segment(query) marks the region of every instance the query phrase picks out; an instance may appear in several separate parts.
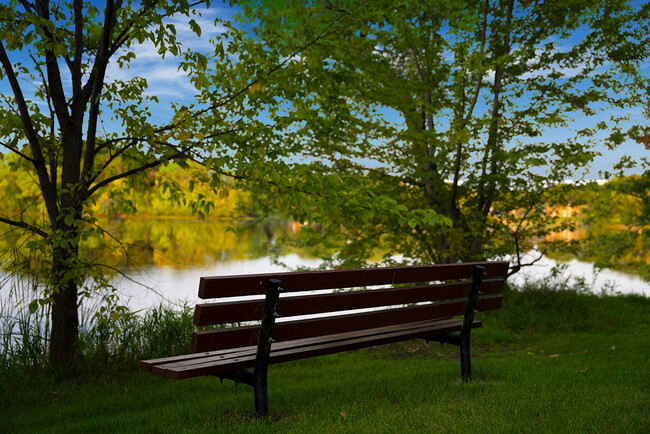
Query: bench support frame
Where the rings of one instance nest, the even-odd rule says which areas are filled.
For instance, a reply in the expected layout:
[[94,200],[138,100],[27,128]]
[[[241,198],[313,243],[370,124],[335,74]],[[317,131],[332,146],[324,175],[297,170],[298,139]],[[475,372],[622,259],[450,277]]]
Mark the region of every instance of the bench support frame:
[[473,270],[471,283],[467,296],[467,302],[464,314],[462,328],[460,333],[451,333],[429,337],[426,341],[436,341],[442,344],[446,343],[455,345],[460,347],[461,369],[462,380],[465,384],[471,380],[471,368],[470,339],[473,321],[476,308],[484,271],[484,267],[476,265]]
[[266,295],[264,307],[264,313],[261,324],[254,367],[254,384],[255,406],[256,412],[259,417],[264,418],[268,416],[268,403],[267,380],[268,368],[270,353],[274,335],[275,324],[275,320],[277,316],[277,306],[281,289],[281,281],[277,279],[269,279],[266,290]]
[[[241,370],[220,376],[226,378],[254,386],[255,409],[259,418],[268,418],[268,391],[267,382],[269,359],[273,341],[279,295],[282,290],[280,279],[269,279],[266,290],[264,310],[258,342],[254,369],[251,377],[251,371]],[[476,265],[473,270],[471,283],[468,291],[466,308],[464,313],[462,329],[459,335],[451,333],[432,337],[426,341],[431,340],[458,345],[460,349],[462,382],[466,383],[471,380],[471,369],[470,338],[474,316],[485,267]]]
[[485,268],[477,265],[473,268],[472,281],[468,293],[468,299],[464,316],[462,329],[460,333],[460,348],[462,381],[465,383],[469,382],[471,378],[470,336],[479,293]]

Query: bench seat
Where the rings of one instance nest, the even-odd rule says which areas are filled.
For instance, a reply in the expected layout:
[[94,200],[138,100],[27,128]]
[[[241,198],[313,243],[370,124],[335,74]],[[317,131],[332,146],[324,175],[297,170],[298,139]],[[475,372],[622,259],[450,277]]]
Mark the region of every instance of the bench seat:
[[[462,331],[463,318],[451,318],[442,320],[424,321],[322,336],[275,343],[270,350],[269,364],[277,363],[334,353],[359,349],[367,347],[421,338],[435,340],[441,335]],[[253,367],[256,355],[257,344],[236,348],[141,361],[139,368],[159,376],[175,379],[184,379],[198,376],[219,374]],[[473,321],[472,328],[481,327],[481,321]]]

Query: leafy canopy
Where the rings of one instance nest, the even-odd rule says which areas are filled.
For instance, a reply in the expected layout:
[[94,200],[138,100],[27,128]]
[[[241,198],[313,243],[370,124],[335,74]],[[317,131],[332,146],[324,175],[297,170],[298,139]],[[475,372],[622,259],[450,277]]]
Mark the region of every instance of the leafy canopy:
[[334,1],[266,3],[250,5],[256,37],[285,54],[317,35],[323,35],[287,63],[283,81],[266,80],[263,93],[281,96],[277,120],[285,126],[283,142],[302,156],[304,164],[290,173],[294,183],[283,190],[275,184],[259,192],[262,209],[279,208],[298,221],[319,223],[305,231],[304,244],[324,246],[338,253],[329,258],[329,265],[358,266],[383,251],[388,262],[397,253],[415,261],[438,262],[478,259],[488,256],[514,255],[517,268],[524,253],[538,237],[567,224],[546,215],[546,204],[563,200],[566,189],[555,187],[560,181],[584,177],[601,141],[614,149],[629,135],[639,134],[638,126],[626,134],[620,127],[630,109],[647,107],[647,30],[649,7],[623,1],[535,2],[511,0],[413,2],[360,1]]

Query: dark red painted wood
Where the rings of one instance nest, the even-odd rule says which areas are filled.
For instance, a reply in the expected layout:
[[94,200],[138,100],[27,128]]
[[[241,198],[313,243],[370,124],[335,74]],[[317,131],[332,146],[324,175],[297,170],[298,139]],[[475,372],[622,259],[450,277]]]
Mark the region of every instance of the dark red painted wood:
[[[398,324],[446,318],[462,314],[466,304],[465,300],[454,300],[449,302],[375,311],[346,315],[341,315],[279,323],[275,326],[275,341],[284,341],[322,335],[341,333],[356,330],[374,328]],[[191,348],[193,352],[201,352],[252,345],[256,344],[259,333],[259,326],[246,326],[242,327],[197,331],[193,333]],[[479,299],[477,307],[479,311],[495,310],[501,307],[502,295],[490,295]]]
[[[275,344],[271,351],[269,363],[277,363],[356,349],[377,345],[459,331],[462,326],[462,319],[450,319],[441,321],[408,324],[369,330],[365,333],[349,333],[339,334]],[[157,375],[177,379],[181,379],[204,375],[212,375],[252,366],[255,359],[255,350],[252,346],[248,352],[237,351],[226,357],[222,355],[207,356],[203,354],[194,359],[180,358],[168,358],[165,363],[155,363],[160,359],[154,360],[149,370]],[[473,328],[480,327],[481,323],[477,321],[473,324]]]
[[[430,326],[432,323],[439,324],[447,323],[451,322],[460,324],[460,319],[456,318],[450,319],[396,325],[378,328],[355,331],[326,336],[312,337],[286,342],[277,342],[273,344],[273,350],[285,348],[296,348],[311,345],[322,342],[324,338],[329,341],[342,340],[357,337],[391,332],[401,330],[406,330]],[[250,346],[181,355],[141,361],[140,364],[141,369],[145,371],[151,371],[152,366],[166,364],[175,364],[179,362],[189,362],[204,359],[208,359],[212,361],[219,361],[234,357],[238,357],[245,354],[251,354],[256,352],[256,345]]]
[[283,289],[288,292],[324,289],[333,289],[388,284],[397,284],[470,278],[474,265],[483,265],[486,270],[485,278],[506,276],[509,263],[505,261],[490,262],[429,265],[364,269],[316,271],[260,274],[254,275],[202,277],[200,282],[199,297],[204,299],[248,295],[260,295],[265,293],[267,281],[272,278],[281,280]]
[[[470,282],[457,282],[444,284],[410,287],[405,287],[326,294],[288,297],[282,297],[278,306],[278,313],[281,318],[295,316],[385,306],[451,299],[466,298]],[[203,304],[196,305],[194,321],[195,325],[202,326],[261,320],[264,300],[247,301]],[[484,281],[481,287],[482,292],[486,294],[497,294],[501,292],[504,284],[502,279]]]
[[253,345],[254,346],[242,347],[233,349],[233,348],[215,351],[194,353],[147,360],[143,360],[139,362],[139,369],[147,372],[151,372],[154,366],[183,362],[188,362],[192,360],[202,359],[208,357],[209,357],[213,360],[218,360],[232,357],[237,354],[246,354],[250,353],[255,354],[257,346]]

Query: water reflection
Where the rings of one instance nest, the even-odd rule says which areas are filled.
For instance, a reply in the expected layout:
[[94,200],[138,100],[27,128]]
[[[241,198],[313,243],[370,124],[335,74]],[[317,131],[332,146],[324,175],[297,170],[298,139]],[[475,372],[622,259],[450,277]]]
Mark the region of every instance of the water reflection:
[[140,267],[169,267],[178,269],[208,266],[220,263],[268,256],[276,238],[290,236],[296,229],[288,222],[269,222],[255,225],[245,221],[152,220],[122,220],[105,222],[103,226],[111,235],[111,239],[120,240],[120,243],[114,242],[105,243],[98,239],[92,241],[86,253],[89,257],[129,268]]
[[523,256],[522,263],[529,263],[539,258],[533,266],[525,267],[508,280],[520,285],[527,281],[552,280],[566,282],[570,285],[581,279],[594,293],[621,294],[639,294],[650,297],[650,283],[633,271],[621,271],[604,268],[600,269],[596,268],[593,263],[579,260],[574,258],[565,260],[553,259],[543,255],[535,249]]
[[583,228],[573,230],[567,229],[563,231],[559,232],[553,232],[546,235],[545,241],[550,242],[568,242],[582,240],[586,238],[588,234],[587,229]]
[[[300,229],[298,225],[282,222],[261,226],[240,227],[237,232],[218,233],[227,229],[227,223],[188,222],[187,227],[178,226],[175,233],[171,228],[158,237],[163,247],[152,256],[160,255],[166,257],[184,258],[178,261],[169,261],[164,264],[154,261],[140,267],[129,269],[128,278],[134,280],[122,279],[119,283],[121,294],[133,309],[145,308],[157,304],[161,301],[186,301],[191,304],[197,301],[198,284],[201,276],[259,273],[287,270],[267,259],[274,240],[279,237],[290,237]],[[554,268],[563,263],[569,263],[565,276],[556,276],[571,281],[581,279],[597,293],[606,292],[635,293],[650,296],[650,284],[633,272],[625,272],[606,269],[597,270],[592,263],[572,258],[560,259],[543,256],[534,266],[525,268],[511,279],[518,284],[528,279],[548,279]],[[315,267],[321,261],[302,252],[293,252],[280,257],[282,262],[293,268],[300,266]],[[586,228],[549,235],[548,241],[572,241],[585,239],[590,233]],[[213,237],[215,241],[208,252],[204,246],[195,246],[188,241],[206,244]],[[539,257],[541,253],[534,251],[523,262]],[[161,230],[149,229],[146,233],[150,236]],[[133,282],[142,282],[154,291]],[[195,231],[191,235],[184,232],[188,230]],[[141,222],[145,226],[154,222]],[[194,252],[182,252],[184,248]],[[180,243],[179,238],[186,244]]]
[[[144,309],[158,305],[162,302],[181,305],[185,302],[191,305],[198,302],[198,290],[200,278],[204,276],[215,276],[266,273],[271,272],[286,272],[287,268],[273,262],[267,257],[260,257],[216,262],[210,265],[201,265],[183,268],[164,266],[160,267],[156,266],[142,267],[138,270],[131,270],[128,274],[128,278],[122,278],[117,282],[121,299],[129,305],[133,310]],[[302,257],[296,254],[291,254],[280,257],[281,262],[292,268],[301,266],[314,267],[319,266],[320,260],[314,258]]]
[[555,259],[562,259],[566,261],[576,259],[584,263],[595,264],[597,268],[606,269],[614,269],[625,274],[637,275],[650,283],[650,236],[640,227],[633,227],[605,225],[596,225],[557,232],[547,235],[544,241],[552,247],[550,256]]
[[[113,222],[113,234],[128,245],[129,263],[125,270],[125,276],[116,278],[115,283],[122,301],[134,310],[145,309],[163,303],[180,304],[187,302],[194,305],[197,301],[199,279],[203,276],[260,273],[288,270],[270,259],[277,239],[290,237],[299,230],[300,226],[290,222],[276,221],[254,224],[244,221],[142,220],[137,221]],[[285,265],[292,268],[302,266],[315,267],[321,262],[303,252],[287,252],[278,259]]]
[[[114,282],[124,303],[134,310],[145,309],[165,302],[178,304],[185,301],[191,304],[196,303],[200,276],[260,273],[287,270],[269,259],[275,248],[275,240],[281,237],[290,237],[300,229],[298,225],[280,221],[254,225],[248,222],[223,221],[167,220],[142,220],[107,221],[103,225],[111,234],[108,244],[99,239],[91,240],[83,253],[98,262],[110,264],[125,271],[125,276],[117,276]],[[585,260],[544,257],[533,266],[525,268],[511,279],[519,284],[527,279],[548,279],[552,269],[560,263],[568,263],[565,279],[583,279],[596,293],[605,292],[635,293],[650,296],[650,284],[642,279],[638,273],[595,269],[593,263]],[[25,307],[35,297],[32,290],[12,293],[6,281],[0,293],[0,311],[7,310],[2,306]],[[300,266],[315,267],[321,262],[305,252],[288,251],[281,254],[280,261],[292,268]],[[586,228],[549,235],[548,241],[572,241],[585,239],[589,234]],[[93,312],[102,298],[84,300],[84,312]],[[16,286],[17,279],[12,277],[12,283]],[[535,258],[540,252],[531,252]],[[111,239],[119,239],[121,243],[116,243]],[[530,262],[531,257],[522,262]]]

